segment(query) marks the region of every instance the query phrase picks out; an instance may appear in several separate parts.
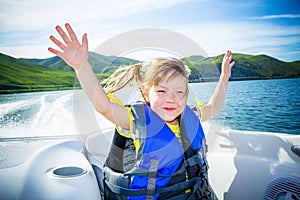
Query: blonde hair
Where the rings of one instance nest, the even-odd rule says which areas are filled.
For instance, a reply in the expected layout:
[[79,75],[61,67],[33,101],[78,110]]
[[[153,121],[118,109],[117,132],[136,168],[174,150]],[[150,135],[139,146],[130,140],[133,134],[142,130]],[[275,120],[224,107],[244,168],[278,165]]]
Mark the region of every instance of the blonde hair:
[[149,91],[150,87],[158,85],[169,73],[171,73],[167,78],[171,79],[180,74],[187,78],[187,73],[186,68],[182,61],[178,59],[172,58],[157,58],[150,61],[136,64],[128,66],[124,66],[120,67],[107,79],[102,82],[104,86],[106,93],[112,93],[117,91],[123,88],[128,85],[136,84],[143,96]]

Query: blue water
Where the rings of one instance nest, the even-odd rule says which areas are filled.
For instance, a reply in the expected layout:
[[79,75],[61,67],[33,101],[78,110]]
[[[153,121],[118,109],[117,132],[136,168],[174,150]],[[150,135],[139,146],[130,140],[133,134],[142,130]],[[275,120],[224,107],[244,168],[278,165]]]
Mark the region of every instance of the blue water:
[[[225,127],[231,129],[268,132],[276,132],[292,134],[300,134],[300,93],[299,89],[300,83],[300,79],[280,79],[276,80],[233,81],[229,83],[228,91],[225,104],[222,112],[212,120],[223,120]],[[84,119],[90,122],[100,117],[91,112],[91,107],[84,95],[79,91],[56,91],[52,92],[46,92],[0,95],[0,137],[5,136],[11,136],[65,134],[74,134],[79,130],[89,132],[91,125],[83,125],[87,122],[82,122],[78,119]],[[214,83],[195,83],[191,85],[192,91],[197,98],[207,103],[213,91]],[[87,109],[83,105],[88,104]],[[101,127],[105,125],[100,124]]]
[[[223,109],[225,113],[224,119],[225,126],[229,127],[232,129],[269,132],[277,132],[293,134],[300,134],[300,92],[299,88],[300,84],[300,79],[279,79],[275,80],[268,80],[234,81],[230,82],[229,85],[225,104]],[[198,90],[199,92],[199,85],[197,85]],[[201,97],[201,94],[196,95]],[[207,101],[209,100],[205,99],[203,100]]]
[[300,79],[282,79],[280,80],[264,80],[256,81],[234,82],[231,83],[228,93],[228,97],[226,109],[227,113],[226,118],[226,124],[233,129],[258,130],[272,132],[281,132],[293,134],[300,134],[300,92],[299,88],[300,84]]

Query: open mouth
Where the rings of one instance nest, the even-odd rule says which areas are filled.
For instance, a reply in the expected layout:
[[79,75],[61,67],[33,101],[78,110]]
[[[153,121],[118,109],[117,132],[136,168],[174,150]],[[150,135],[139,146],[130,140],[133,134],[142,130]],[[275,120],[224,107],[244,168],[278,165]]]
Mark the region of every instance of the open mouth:
[[176,110],[176,108],[172,108],[166,107],[163,109],[167,111],[172,111]]

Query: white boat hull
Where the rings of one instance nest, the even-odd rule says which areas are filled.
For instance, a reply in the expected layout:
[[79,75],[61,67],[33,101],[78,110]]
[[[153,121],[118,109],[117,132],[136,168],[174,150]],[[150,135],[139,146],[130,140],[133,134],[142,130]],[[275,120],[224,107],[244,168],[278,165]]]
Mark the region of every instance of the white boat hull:
[[[54,200],[77,199],[94,200],[101,199],[96,177],[91,164],[97,165],[101,167],[107,155],[112,134],[112,128],[104,131],[88,135],[80,138],[51,138],[47,137],[31,138],[21,138],[7,139],[1,138],[0,143],[1,152],[0,155],[0,199],[56,199]],[[241,199],[263,199],[268,185],[274,180],[281,177],[288,176],[294,177],[299,181],[300,173],[300,157],[293,153],[290,148],[294,145],[300,145],[300,135],[293,135],[272,133],[241,131],[231,130],[227,131],[208,133],[207,141],[209,146],[208,157],[209,167],[209,178],[211,185],[219,199],[226,199],[230,200]],[[300,191],[293,191],[296,193]]]
[[[300,178],[300,157],[294,154],[291,150],[292,145],[300,145],[300,136],[298,135],[277,134],[273,133],[238,131],[228,131],[220,134],[217,142],[208,155],[208,161],[210,166],[209,173],[210,182],[219,199],[224,199],[233,200],[237,199],[250,200],[263,199],[268,185],[274,180],[280,177],[287,176],[292,176]],[[300,196],[300,191],[297,192]],[[299,183],[300,185],[300,179],[298,179]]]

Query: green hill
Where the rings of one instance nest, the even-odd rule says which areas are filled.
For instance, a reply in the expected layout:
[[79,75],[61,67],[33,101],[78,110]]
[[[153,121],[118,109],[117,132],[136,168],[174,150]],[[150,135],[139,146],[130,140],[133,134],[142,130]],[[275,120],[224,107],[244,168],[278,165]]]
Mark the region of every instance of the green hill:
[[[79,87],[73,69],[57,56],[44,59],[18,59],[0,53],[0,67],[1,71],[0,78],[0,93],[19,92],[24,92],[50,90],[73,89],[74,87]],[[236,64],[232,70],[232,75],[231,80],[263,79],[280,78],[300,78],[300,61],[290,62],[284,62],[266,55],[260,55],[234,54],[234,59]],[[219,76],[223,55],[206,58],[197,55],[183,58],[183,62],[191,68],[191,73],[189,77],[190,81],[207,80],[205,81],[216,80]],[[89,61],[98,77],[103,78],[108,76],[117,68],[122,65],[128,65],[137,63],[139,61],[127,58],[114,56],[105,56],[90,52],[89,55]]]
[[23,59],[17,59],[0,53],[0,71],[1,69],[0,78],[0,93],[17,92],[28,92],[35,91],[50,90],[69,89],[73,88],[74,82],[76,79],[74,72],[61,72],[61,70],[46,68],[44,66],[27,61]]
[[[121,65],[129,65],[134,64],[139,62],[139,61],[127,58],[120,57],[114,56],[106,56],[98,54],[93,52],[89,52],[89,61],[92,66],[95,73],[112,73],[115,69]],[[65,71],[73,71],[71,67],[70,67],[61,59],[57,56],[53,57],[44,59],[20,59],[44,66],[45,67],[55,69],[59,69]]]
[[[259,79],[264,79],[287,78],[300,78],[300,61],[288,62],[284,62],[269,56],[265,55],[257,55],[237,54],[233,54],[234,60],[236,63],[232,70],[232,75],[231,80]],[[223,55],[218,56],[209,58],[204,58],[201,56],[191,56],[184,59],[184,61],[190,65],[193,73],[191,74],[190,79],[195,80],[199,75],[203,78],[218,77],[220,72]],[[216,68],[219,70],[211,70]],[[198,76],[195,75],[198,73]]]
[[122,65],[130,65],[138,63],[139,61],[127,58],[114,56],[106,56],[90,52],[89,55],[89,61],[93,68],[94,72],[99,74],[100,73],[109,74],[113,73],[116,69],[117,68]]
[[[54,57],[43,59],[17,59],[7,55],[0,53],[0,69],[2,73],[0,75],[0,93],[27,92],[49,90],[57,90],[79,88],[78,82],[75,74],[72,68],[67,65],[63,60],[56,56]],[[137,63],[138,61],[126,58],[114,56],[105,56],[90,52],[89,55],[89,61],[93,67],[93,69],[99,76],[101,78],[109,76],[115,69],[121,65],[128,65]]]

